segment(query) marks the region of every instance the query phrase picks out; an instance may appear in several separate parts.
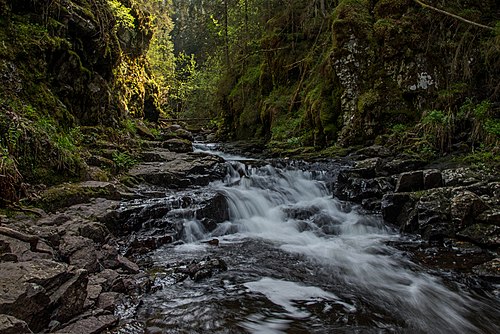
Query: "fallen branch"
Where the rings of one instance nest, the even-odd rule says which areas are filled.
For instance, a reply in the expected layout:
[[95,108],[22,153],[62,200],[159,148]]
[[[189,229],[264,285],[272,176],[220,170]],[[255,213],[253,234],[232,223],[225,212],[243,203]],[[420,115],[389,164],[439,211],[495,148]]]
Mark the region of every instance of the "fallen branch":
[[31,235],[26,234],[6,227],[0,226],[0,235],[2,235],[26,242],[30,244],[30,250],[33,251],[37,251],[37,249],[36,249],[39,239],[37,236]]
[[430,9],[445,15],[450,16],[461,21],[475,26],[493,31],[496,30],[492,27],[488,26],[475,22],[466,19],[462,17],[448,12],[429,5],[419,0],[413,0],[418,4],[422,6],[422,7]]

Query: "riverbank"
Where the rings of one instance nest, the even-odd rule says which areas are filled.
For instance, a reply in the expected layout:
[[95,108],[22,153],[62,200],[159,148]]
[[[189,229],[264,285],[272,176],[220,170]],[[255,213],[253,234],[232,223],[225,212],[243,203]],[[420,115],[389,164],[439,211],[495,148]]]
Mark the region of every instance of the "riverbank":
[[[2,288],[0,306],[2,333],[49,331],[53,332],[98,333],[117,325],[121,319],[133,319],[135,310],[141,305],[141,296],[155,289],[155,274],[142,256],[164,246],[186,238],[186,225],[177,217],[181,214],[200,222],[206,231],[212,231],[229,219],[226,198],[219,192],[203,189],[209,182],[223,179],[227,174],[227,166],[222,158],[201,152],[191,152],[191,134],[179,128],[174,128],[176,135],[162,141],[148,140],[148,146],[138,155],[141,161],[129,169],[119,180],[105,181],[92,180],[79,183],[68,183],[41,191],[33,201],[36,207],[2,215],[0,228]],[[499,282],[498,262],[500,182],[498,172],[471,168],[430,165],[415,159],[394,157],[381,147],[369,147],[337,160],[321,159],[307,163],[288,159],[272,160],[272,165],[326,174],[325,181],[331,192],[348,206],[358,204],[363,212],[381,215],[387,223],[400,229],[403,234],[402,240],[391,241],[396,248],[405,250],[410,258],[425,267],[438,271],[451,272],[467,284],[476,284],[490,294]],[[214,261],[203,259],[187,266],[181,263],[174,271],[184,279],[201,280],[225,268],[224,259]],[[245,169],[233,171],[239,177],[246,175]]]

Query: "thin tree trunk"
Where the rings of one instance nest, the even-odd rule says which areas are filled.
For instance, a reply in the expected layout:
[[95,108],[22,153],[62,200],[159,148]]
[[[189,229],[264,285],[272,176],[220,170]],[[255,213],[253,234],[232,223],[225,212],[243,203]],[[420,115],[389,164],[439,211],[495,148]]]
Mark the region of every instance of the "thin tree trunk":
[[494,31],[495,29],[489,26],[484,25],[479,23],[468,20],[462,17],[448,12],[429,5],[418,0],[413,0],[418,4],[422,6],[422,7],[430,9],[445,15],[450,16],[454,18],[469,24],[475,25],[475,26]]

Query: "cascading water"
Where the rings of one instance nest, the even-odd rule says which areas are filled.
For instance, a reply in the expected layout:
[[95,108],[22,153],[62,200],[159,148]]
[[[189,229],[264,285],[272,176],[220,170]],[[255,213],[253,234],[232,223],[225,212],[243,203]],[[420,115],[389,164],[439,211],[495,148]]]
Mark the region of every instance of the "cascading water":
[[[396,232],[385,226],[379,217],[362,215],[347,205],[333,198],[321,174],[293,169],[282,169],[269,166],[251,167],[238,162],[232,162],[223,181],[212,183],[210,187],[223,194],[227,200],[230,219],[208,235],[196,220],[184,221],[186,244],[160,249],[152,256],[158,268],[178,259],[210,255],[227,259],[229,270],[202,282],[185,281],[179,284],[171,280],[163,289],[147,297],[141,312],[145,332],[199,332],[208,330],[222,333],[349,333],[353,332],[462,333],[491,333],[500,332],[498,320],[493,320],[498,313],[498,301],[493,298],[480,297],[451,282],[444,283],[441,279],[428,273],[407,259],[402,252],[387,245],[389,241],[401,238]],[[220,238],[220,247],[211,247],[195,240],[215,237]]]

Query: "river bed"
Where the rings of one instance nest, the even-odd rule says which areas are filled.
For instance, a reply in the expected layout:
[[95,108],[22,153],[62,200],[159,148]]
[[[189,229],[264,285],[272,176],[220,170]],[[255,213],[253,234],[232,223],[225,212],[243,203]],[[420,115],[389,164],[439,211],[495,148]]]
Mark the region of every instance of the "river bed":
[[[226,178],[209,184],[206,191],[222,194],[228,202],[229,219],[209,233],[197,219],[179,215],[179,223],[183,225],[183,241],[165,246],[143,256],[143,260],[149,264],[150,273],[156,277],[153,292],[144,295],[133,322],[118,329],[119,333],[413,333],[500,333],[500,305],[498,297],[489,292],[472,290],[452,276],[432,271],[411,261],[407,253],[389,245],[398,242],[419,242],[406,239],[376,215],[363,213],[354,206],[334,198],[328,185],[329,171],[311,171],[288,164],[273,165],[215,151],[213,146],[198,145],[197,150],[214,152],[228,161]],[[227,270],[218,270],[202,280],[180,279],[174,268],[196,261],[219,259],[225,263]],[[218,239],[218,247],[206,242]]]

